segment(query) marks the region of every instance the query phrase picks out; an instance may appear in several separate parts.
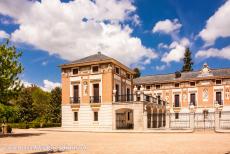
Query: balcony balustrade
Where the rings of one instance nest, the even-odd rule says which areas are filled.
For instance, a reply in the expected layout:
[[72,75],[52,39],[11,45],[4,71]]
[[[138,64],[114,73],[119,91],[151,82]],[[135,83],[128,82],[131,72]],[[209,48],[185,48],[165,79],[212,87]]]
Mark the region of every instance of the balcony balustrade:
[[101,103],[101,96],[90,96],[90,103]]

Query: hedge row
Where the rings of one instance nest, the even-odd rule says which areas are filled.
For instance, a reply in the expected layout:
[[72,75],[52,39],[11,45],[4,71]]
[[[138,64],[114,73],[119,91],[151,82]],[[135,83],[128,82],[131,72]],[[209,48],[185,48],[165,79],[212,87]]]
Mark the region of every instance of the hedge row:
[[40,128],[55,127],[61,127],[61,123],[9,123],[7,124],[13,128],[25,129],[32,128]]

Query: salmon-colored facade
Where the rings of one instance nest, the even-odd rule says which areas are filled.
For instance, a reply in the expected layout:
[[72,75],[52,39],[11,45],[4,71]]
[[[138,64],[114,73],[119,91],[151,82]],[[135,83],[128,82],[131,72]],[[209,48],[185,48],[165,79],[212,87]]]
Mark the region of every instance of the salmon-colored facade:
[[[129,129],[142,130],[154,128],[169,128],[169,120],[176,122],[170,127],[178,127],[178,122],[182,117],[182,123],[179,124],[179,127],[188,127],[191,120],[187,120],[186,125],[183,119],[188,119],[187,115],[194,107],[194,112],[199,113],[214,113],[217,103],[222,110],[230,110],[230,69],[210,69],[206,63],[200,71],[195,71],[182,73],[178,72],[174,74],[156,75],[145,76],[134,79],[134,72],[129,68],[118,61],[103,54],[99,53],[67,64],[61,65],[62,79],[62,127],[69,127],[81,130],[102,130]],[[200,124],[200,118],[213,122],[207,125],[214,127],[212,114],[208,114],[212,117],[207,117],[202,115],[197,116],[197,127],[203,126],[203,123]],[[179,116],[178,113],[186,113],[186,116]],[[167,114],[168,120],[165,119]]]

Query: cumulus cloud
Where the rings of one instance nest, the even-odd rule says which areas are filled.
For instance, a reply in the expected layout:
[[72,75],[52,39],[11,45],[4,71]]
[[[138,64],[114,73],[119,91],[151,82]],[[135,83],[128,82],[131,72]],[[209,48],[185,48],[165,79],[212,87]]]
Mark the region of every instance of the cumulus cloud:
[[168,45],[163,43],[159,43],[158,46],[158,48],[163,49],[168,49],[170,47]]
[[214,15],[209,18],[204,29],[199,33],[199,36],[206,42],[206,46],[209,46],[214,44],[216,39],[220,37],[224,37],[222,38],[229,37],[230,35],[230,14],[230,0],[227,0],[224,5],[223,5],[216,11]]
[[157,32],[168,34],[174,33],[179,31],[182,26],[179,22],[178,19],[171,20],[167,19],[166,20],[160,21],[156,23],[152,30],[154,33]]
[[184,56],[185,51],[186,47],[188,47],[190,43],[190,41],[186,38],[182,38],[179,42],[177,41],[172,42],[169,46],[170,51],[165,53],[161,59],[161,61],[166,62],[164,63],[169,63],[173,61],[175,62],[179,62]]
[[51,54],[57,54],[62,58],[68,60],[73,60],[97,53],[99,51],[115,58],[128,65],[156,58],[157,56],[153,49],[143,46],[140,39],[132,36],[133,29],[125,23],[131,19],[133,19],[134,24],[139,24],[139,18],[135,13],[136,7],[132,4],[132,0],[124,0],[120,1],[116,0],[77,0],[64,3],[59,0],[42,0],[41,2],[37,1],[17,0],[9,0],[5,1],[0,1],[0,14],[12,17],[17,24],[19,24],[19,28],[11,34],[13,41],[18,42],[27,43],[32,45],[37,48],[47,51]]
[[57,82],[53,82],[48,80],[43,80],[43,86],[41,86],[41,90],[42,89],[45,91],[49,92],[53,89],[57,87],[61,87],[61,84]]
[[3,38],[9,38],[10,35],[6,32],[2,30],[0,30],[0,39]]
[[198,58],[204,58],[215,57],[222,58],[230,60],[230,46],[227,46],[227,47],[220,49],[215,48],[211,48],[207,50],[200,50],[196,53],[195,57]]
[[26,87],[31,87],[33,84],[27,81],[23,80],[21,80],[21,82],[24,86],[24,87],[28,88]]
[[[44,80],[43,81],[43,85],[41,86],[42,85],[37,86],[39,87],[43,90],[49,92],[53,89],[57,87],[61,87],[61,84],[57,82],[53,82],[46,79]],[[25,80],[21,80],[21,82],[24,86],[25,87],[31,87],[32,85],[36,85],[32,83]]]

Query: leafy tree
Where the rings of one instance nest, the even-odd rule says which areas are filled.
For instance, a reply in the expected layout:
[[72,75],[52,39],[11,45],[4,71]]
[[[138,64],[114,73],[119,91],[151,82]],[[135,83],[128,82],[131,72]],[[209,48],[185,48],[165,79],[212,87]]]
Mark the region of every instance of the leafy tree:
[[184,63],[182,70],[182,72],[186,72],[193,71],[192,65],[193,65],[191,54],[189,47],[188,49],[187,47],[185,52],[183,61]]
[[15,107],[10,105],[8,105],[0,104],[0,122],[5,122],[9,123],[7,122],[12,122],[16,121],[17,117],[18,119],[17,115],[17,111]]
[[6,43],[0,45],[0,103],[4,104],[8,104],[10,100],[16,97],[20,91],[22,86],[19,80],[19,75],[23,70],[23,68],[21,64],[18,60],[19,58],[22,54],[21,52],[17,52],[15,47],[9,45],[9,41],[6,41]]
[[43,91],[41,88],[34,86],[29,89],[31,93],[33,102],[33,113],[36,117],[36,118],[40,119],[40,121],[46,122],[48,118],[47,116],[49,105],[50,93],[48,92]]
[[33,101],[32,96],[29,90],[30,89],[24,88],[26,89],[23,89],[21,93],[20,94],[20,95],[16,101],[16,105],[18,108],[18,112],[20,113],[18,113],[21,120],[21,122],[29,122],[33,120],[34,119],[33,108]]
[[48,116],[50,121],[56,123],[60,123],[61,121],[61,103],[62,99],[61,98],[62,94],[61,89],[60,87],[58,87],[54,88],[51,92],[51,95],[49,103],[48,112]]
[[141,72],[140,72],[139,68],[134,68],[133,72],[134,71],[135,72],[134,77],[135,78],[137,78],[141,76]]

